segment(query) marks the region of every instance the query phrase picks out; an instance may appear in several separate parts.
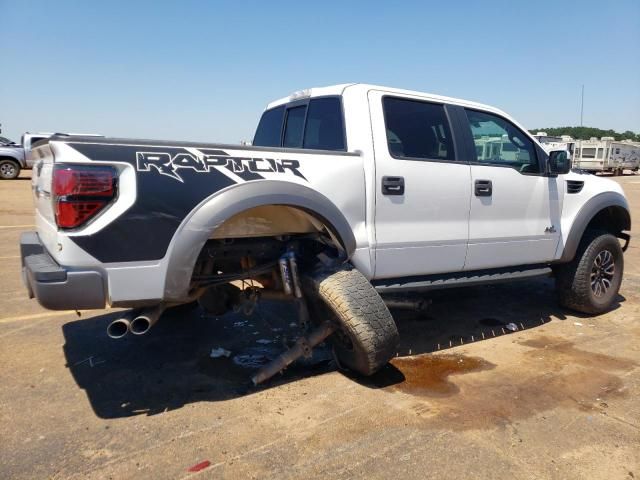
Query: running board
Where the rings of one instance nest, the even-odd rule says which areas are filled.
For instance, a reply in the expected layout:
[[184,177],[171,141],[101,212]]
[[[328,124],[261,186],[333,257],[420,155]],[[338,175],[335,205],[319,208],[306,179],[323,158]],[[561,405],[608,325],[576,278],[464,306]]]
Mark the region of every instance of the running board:
[[373,280],[371,284],[381,293],[385,293],[422,290],[429,290],[498,283],[508,281],[524,280],[536,277],[551,275],[552,271],[550,267],[537,265],[529,267],[507,268],[445,274],[399,278]]

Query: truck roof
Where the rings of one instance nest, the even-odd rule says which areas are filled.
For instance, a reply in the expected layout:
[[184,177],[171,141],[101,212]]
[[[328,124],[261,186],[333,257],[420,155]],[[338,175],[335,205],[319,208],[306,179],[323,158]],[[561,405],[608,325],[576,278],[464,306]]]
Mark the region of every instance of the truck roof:
[[409,96],[431,101],[458,105],[471,108],[476,108],[484,110],[491,111],[511,119],[511,117],[505,112],[489,105],[457,98],[410,90],[401,89],[371,84],[357,83],[347,83],[323,87],[315,87],[294,92],[290,95],[274,101],[268,104],[267,109],[269,109],[299,99],[310,97],[337,95],[343,95],[347,89],[357,89],[366,92],[370,90],[377,90]]

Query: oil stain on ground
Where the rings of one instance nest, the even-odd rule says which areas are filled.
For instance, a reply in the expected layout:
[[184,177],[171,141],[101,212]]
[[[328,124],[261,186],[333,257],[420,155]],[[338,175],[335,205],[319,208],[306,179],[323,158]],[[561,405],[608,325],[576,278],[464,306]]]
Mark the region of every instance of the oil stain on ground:
[[567,340],[560,338],[545,336],[541,336],[526,341],[520,342],[521,345],[533,348],[529,355],[540,359],[548,359],[551,363],[555,360],[560,361],[555,363],[567,364],[569,362],[586,367],[610,371],[628,370],[638,365],[637,363],[631,360],[598,353],[576,348],[573,343]]
[[[628,392],[620,374],[636,368],[638,364],[631,360],[579,349],[566,339],[542,336],[520,342],[526,350],[515,353],[509,362],[495,365],[481,358],[462,355],[427,355],[394,358],[389,365],[373,376],[371,386],[382,388],[390,393],[401,392],[411,396],[403,401],[414,402],[409,405],[410,412],[417,413],[414,422],[428,428],[444,428],[454,430],[498,428],[558,408],[564,408],[606,415],[608,406],[618,398],[625,398]],[[473,374],[485,370],[482,376]]]
[[389,365],[369,379],[372,385],[415,395],[439,397],[454,395],[459,391],[458,387],[449,377],[453,375],[458,375],[490,369],[496,366],[480,358],[461,355],[420,355],[412,357],[399,357],[392,359]]

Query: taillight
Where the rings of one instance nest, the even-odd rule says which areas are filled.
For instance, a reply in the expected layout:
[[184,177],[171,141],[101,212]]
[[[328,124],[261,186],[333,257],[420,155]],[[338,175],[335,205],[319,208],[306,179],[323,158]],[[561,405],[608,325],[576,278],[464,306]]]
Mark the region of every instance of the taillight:
[[56,222],[59,227],[66,229],[77,228],[95,216],[107,206],[116,197],[116,172],[113,167],[105,166],[88,166],[56,165],[53,170],[52,191]]

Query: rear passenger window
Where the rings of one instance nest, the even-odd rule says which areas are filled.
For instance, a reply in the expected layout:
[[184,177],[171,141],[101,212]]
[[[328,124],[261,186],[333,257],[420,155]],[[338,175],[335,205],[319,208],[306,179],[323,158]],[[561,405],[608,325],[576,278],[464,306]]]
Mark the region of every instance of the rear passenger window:
[[344,131],[341,104],[339,98],[335,97],[324,98],[312,99],[309,104],[304,137],[304,148],[312,149],[331,150],[345,150]]
[[293,148],[298,148],[302,147],[303,132],[305,116],[307,107],[305,106],[294,107],[287,110],[285,130],[283,144],[284,147]]
[[336,96],[312,98],[306,103],[298,101],[292,106],[285,104],[266,111],[262,115],[253,140],[253,146],[270,147],[303,148],[310,149],[342,151],[346,150],[346,143],[341,98]]
[[281,143],[281,134],[282,122],[285,108],[284,105],[265,111],[261,118],[254,137],[253,145],[268,147],[279,147]]
[[397,158],[409,158],[447,160],[455,160],[452,136],[443,105],[390,97],[385,97],[383,103],[388,146],[390,154]]

